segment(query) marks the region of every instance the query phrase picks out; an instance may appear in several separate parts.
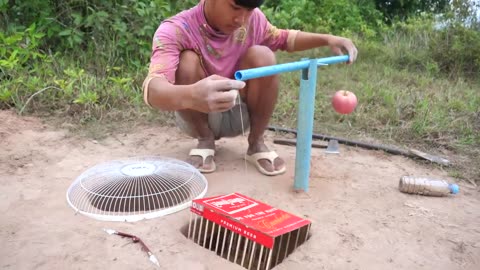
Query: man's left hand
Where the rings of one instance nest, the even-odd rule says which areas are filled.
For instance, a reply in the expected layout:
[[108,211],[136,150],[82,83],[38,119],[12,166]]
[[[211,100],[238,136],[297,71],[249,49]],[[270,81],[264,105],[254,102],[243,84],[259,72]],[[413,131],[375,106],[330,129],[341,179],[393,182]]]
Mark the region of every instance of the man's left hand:
[[356,60],[358,52],[357,48],[355,46],[351,40],[346,38],[334,36],[328,41],[330,48],[334,54],[338,55],[342,55],[346,53],[349,55],[349,61],[346,63],[350,64],[354,62]]

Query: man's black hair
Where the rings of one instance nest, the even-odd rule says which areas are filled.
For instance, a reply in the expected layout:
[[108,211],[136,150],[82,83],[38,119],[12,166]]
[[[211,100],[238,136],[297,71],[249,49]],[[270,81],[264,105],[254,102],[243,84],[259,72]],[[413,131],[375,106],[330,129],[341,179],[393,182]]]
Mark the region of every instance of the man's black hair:
[[248,8],[255,8],[259,7],[263,4],[264,0],[235,0],[236,5],[237,5]]

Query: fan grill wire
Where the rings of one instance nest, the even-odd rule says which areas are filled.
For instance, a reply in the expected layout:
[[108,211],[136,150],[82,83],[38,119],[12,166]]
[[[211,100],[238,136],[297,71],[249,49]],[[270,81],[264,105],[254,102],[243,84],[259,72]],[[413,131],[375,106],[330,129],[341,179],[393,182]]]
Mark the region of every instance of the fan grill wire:
[[99,220],[118,221],[134,221],[162,216],[178,211],[190,206],[192,200],[204,196],[208,187],[207,180],[197,169],[185,162],[174,159],[154,157],[119,160],[103,163],[89,169],[79,176],[67,191],[67,200],[72,208],[83,214]]

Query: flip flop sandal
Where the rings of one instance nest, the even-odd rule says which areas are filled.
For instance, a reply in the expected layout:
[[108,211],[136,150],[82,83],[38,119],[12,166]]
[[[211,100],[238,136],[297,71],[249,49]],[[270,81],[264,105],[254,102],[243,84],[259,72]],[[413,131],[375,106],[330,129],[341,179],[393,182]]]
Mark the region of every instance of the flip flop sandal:
[[269,176],[273,176],[285,173],[286,169],[286,166],[285,166],[279,170],[277,170],[270,172],[266,170],[260,165],[258,161],[264,159],[269,160],[273,167],[274,161],[277,157],[279,157],[277,153],[275,151],[271,151],[269,152],[261,152],[246,156],[246,160],[256,166],[257,169],[263,174]]
[[201,156],[203,160],[202,161],[202,167],[198,168],[199,171],[203,173],[211,173],[215,171],[216,169],[216,165],[213,159],[212,160],[212,167],[211,169],[207,169],[203,168],[204,163],[205,165],[206,158],[210,156],[214,157],[215,153],[215,150],[211,149],[191,149],[190,153],[188,154],[191,156]]

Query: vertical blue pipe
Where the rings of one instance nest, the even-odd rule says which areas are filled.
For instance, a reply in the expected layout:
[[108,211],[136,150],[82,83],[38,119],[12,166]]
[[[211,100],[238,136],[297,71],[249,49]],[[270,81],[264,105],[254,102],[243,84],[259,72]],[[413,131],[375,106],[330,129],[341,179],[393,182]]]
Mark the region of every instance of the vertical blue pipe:
[[310,61],[309,67],[307,69],[303,69],[301,77],[298,109],[297,130],[297,137],[296,158],[295,169],[294,190],[301,190],[308,192],[309,185],[310,165],[311,150],[313,129],[313,125],[315,102],[315,93],[316,89],[318,61],[314,59]]

